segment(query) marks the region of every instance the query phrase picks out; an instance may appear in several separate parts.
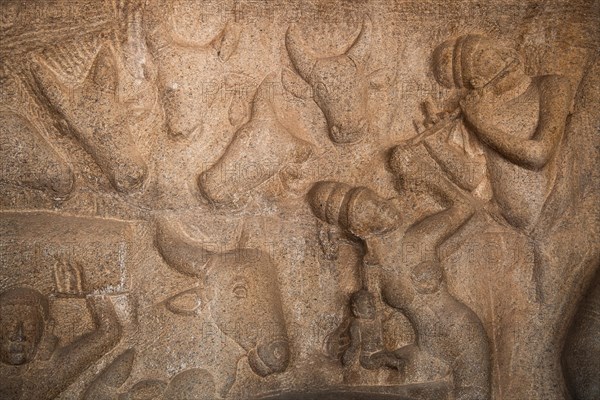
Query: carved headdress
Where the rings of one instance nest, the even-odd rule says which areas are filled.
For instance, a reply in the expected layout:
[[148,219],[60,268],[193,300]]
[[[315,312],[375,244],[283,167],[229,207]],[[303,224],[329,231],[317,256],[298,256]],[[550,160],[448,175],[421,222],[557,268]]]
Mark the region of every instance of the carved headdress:
[[497,48],[500,46],[492,40],[484,36],[476,34],[468,34],[444,42],[435,49],[433,54],[432,65],[434,76],[439,83],[448,88],[472,88],[471,80],[474,76],[473,69],[474,60],[477,53],[481,48]]
[[24,305],[37,308],[40,315],[45,322],[48,318],[49,314],[49,306],[46,297],[36,290],[24,287],[19,287],[15,288],[9,289],[0,294],[0,305]]

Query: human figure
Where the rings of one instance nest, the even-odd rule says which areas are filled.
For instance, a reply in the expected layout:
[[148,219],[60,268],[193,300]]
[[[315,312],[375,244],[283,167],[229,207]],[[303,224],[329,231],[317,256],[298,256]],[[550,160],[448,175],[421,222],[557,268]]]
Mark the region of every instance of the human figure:
[[[332,182],[320,182],[315,185],[309,194],[309,202],[316,216],[331,223],[335,223],[363,240],[366,246],[364,261],[365,267],[375,265],[381,268],[379,285],[384,302],[405,314],[415,329],[416,344],[398,350],[395,354],[409,362],[422,352],[441,360],[449,366],[453,374],[455,399],[490,399],[490,367],[488,339],[479,319],[467,306],[453,297],[446,288],[438,254],[439,246],[467,221],[473,213],[473,207],[466,197],[447,179],[419,182],[449,205],[446,209],[422,219],[408,227],[401,223],[399,213],[391,202],[383,199],[367,188],[350,188],[346,185]],[[374,216],[379,211],[379,217]]]
[[95,325],[95,330],[80,336],[67,345],[57,348],[58,339],[52,335],[48,299],[36,290],[24,287],[17,287],[3,291],[0,295],[0,368],[0,398],[9,400],[24,399],[53,399],[74,381],[83,371],[117,344],[121,337],[121,327],[110,299],[104,295],[86,297],[88,307]]
[[[469,130],[482,144],[496,211],[518,234],[524,234],[532,243],[534,257],[532,283],[535,289],[534,304],[523,304],[526,324],[510,330],[520,332],[520,337],[505,339],[510,346],[518,341],[521,351],[507,348],[502,351],[511,355],[506,375],[510,381],[501,390],[519,398],[565,399],[566,393],[559,354],[569,322],[579,298],[578,289],[588,282],[597,263],[593,248],[594,219],[589,201],[578,205],[575,195],[578,188],[568,143],[575,140],[574,135],[582,135],[581,128],[592,128],[576,124],[577,116],[569,117],[572,99],[572,90],[566,78],[558,75],[527,76],[517,52],[481,35],[465,35],[438,45],[433,55],[433,73],[440,85],[464,91],[460,106],[462,119]],[[520,288],[511,283],[521,298],[528,290],[528,282],[520,282]],[[586,251],[574,251],[579,245]]]
[[[517,53],[479,35],[467,35],[445,42],[436,48],[433,57],[434,75],[439,83],[446,87],[466,90],[466,94],[459,103],[463,120],[473,134],[483,143],[488,173],[494,200],[500,213],[509,224],[536,239],[541,233],[538,225],[548,229],[548,222],[543,219],[556,219],[564,209],[566,202],[566,181],[560,178],[561,169],[559,153],[561,149],[572,98],[571,88],[566,78],[556,75],[533,77],[528,76]],[[543,301],[543,269],[538,264],[535,273],[539,301]],[[552,211],[544,213],[545,208]]]
[[479,35],[465,35],[457,39],[445,42],[436,49],[433,56],[434,74],[439,83],[447,87],[466,90],[466,94],[460,102],[463,120],[484,146],[488,172],[495,202],[498,204],[501,213],[511,225],[526,232],[533,231],[539,219],[545,204],[555,186],[558,171],[557,166],[559,152],[571,103],[572,93],[566,78],[556,75],[533,77],[527,76],[517,53]]
[[384,346],[381,319],[377,314],[373,294],[363,288],[353,294],[351,298],[351,304],[352,312],[354,317],[350,324],[350,346],[345,352],[342,358],[343,365],[351,365],[357,358],[362,367],[371,370],[383,368],[389,368],[401,370],[403,366],[403,361],[395,356],[392,352],[387,351]]

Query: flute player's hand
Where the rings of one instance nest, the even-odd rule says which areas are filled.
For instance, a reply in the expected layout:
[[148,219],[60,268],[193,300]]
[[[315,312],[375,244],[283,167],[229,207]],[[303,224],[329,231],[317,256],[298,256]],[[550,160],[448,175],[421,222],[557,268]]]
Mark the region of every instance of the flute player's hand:
[[492,92],[485,89],[475,89],[471,91],[459,102],[463,117],[466,122],[477,130],[484,124],[486,120],[490,118],[493,112],[495,101],[494,96]]

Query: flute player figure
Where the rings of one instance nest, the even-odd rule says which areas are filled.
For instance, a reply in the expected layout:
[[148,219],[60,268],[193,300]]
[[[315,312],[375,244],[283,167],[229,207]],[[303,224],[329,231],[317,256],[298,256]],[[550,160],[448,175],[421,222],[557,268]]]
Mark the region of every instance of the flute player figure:
[[561,338],[564,334],[564,308],[569,296],[568,290],[560,290],[560,278],[571,265],[552,255],[565,237],[550,233],[568,206],[568,175],[561,152],[572,98],[571,88],[566,78],[556,75],[530,77],[525,73],[522,61],[515,50],[504,47],[495,41],[479,35],[466,35],[444,42],[436,48],[433,55],[433,70],[435,78],[441,85],[466,92],[460,102],[460,112],[465,126],[482,144],[488,178],[492,193],[493,206],[504,221],[531,240],[534,248],[534,263],[532,277],[535,294],[530,311],[531,322],[528,327],[519,327],[525,331],[521,350],[530,355],[528,360],[516,358],[509,365],[512,371],[503,371],[513,378],[505,387],[514,398],[564,399],[566,391],[560,365]]

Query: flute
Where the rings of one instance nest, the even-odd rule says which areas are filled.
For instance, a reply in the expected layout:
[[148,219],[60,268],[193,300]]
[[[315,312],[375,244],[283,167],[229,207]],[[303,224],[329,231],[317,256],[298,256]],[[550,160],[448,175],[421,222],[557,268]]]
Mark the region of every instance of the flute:
[[[426,138],[444,129],[462,117],[462,111],[460,106],[457,107],[430,127],[421,132],[406,141],[404,146],[410,146],[417,145],[423,141]],[[483,90],[487,87],[505,78],[520,62],[518,58],[512,58],[502,70],[478,90]],[[434,111],[434,105],[429,101],[424,102],[425,112],[428,116],[440,114]]]

